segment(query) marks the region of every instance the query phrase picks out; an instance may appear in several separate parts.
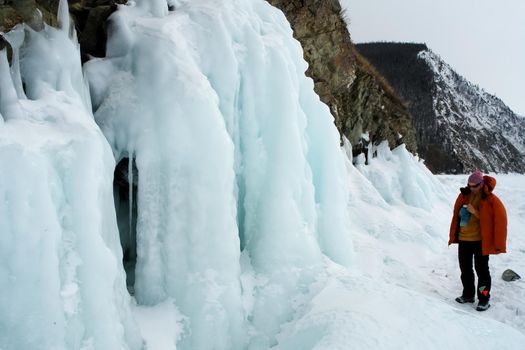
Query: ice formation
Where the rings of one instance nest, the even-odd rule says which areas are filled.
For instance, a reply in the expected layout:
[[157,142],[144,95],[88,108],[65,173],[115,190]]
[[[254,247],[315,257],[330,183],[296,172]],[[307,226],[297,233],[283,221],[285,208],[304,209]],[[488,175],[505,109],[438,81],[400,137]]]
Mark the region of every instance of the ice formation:
[[[289,25],[281,12],[262,1],[216,1],[178,2],[175,11],[166,16],[154,2],[142,2],[122,8],[112,16],[107,58],[94,60],[86,65],[98,123],[112,146],[117,159],[124,157],[135,158],[138,171],[137,265],[135,276],[135,295],[139,303],[152,306],[171,296],[189,320],[190,335],[182,338],[181,348],[211,348],[238,348],[247,343],[245,317],[249,317],[256,333],[252,340],[265,348],[272,344],[281,324],[293,315],[293,297],[307,291],[323,262],[323,253],[339,263],[348,264],[352,249],[346,205],[345,168],[338,146],[338,135],[328,110],[314,93],[312,81],[305,77],[306,64],[302,58],[300,45],[293,39]],[[248,293],[255,293],[253,309],[245,316],[241,303],[241,250],[245,268],[265,276],[266,281]]]
[[[110,18],[107,57],[90,60],[84,67],[87,83],[83,77],[75,35],[67,20],[66,1],[60,1],[60,29],[46,28],[38,33],[22,25],[5,35],[14,49],[12,66],[8,64],[5,52],[0,52],[0,179],[0,349],[149,349],[341,349],[353,344],[378,348],[397,345],[408,321],[431,329],[413,340],[416,348],[429,332],[440,347],[455,344],[436,338],[434,316],[454,321],[448,329],[481,330],[480,345],[494,328],[510,338],[511,346],[523,340],[516,332],[495,322],[488,324],[464,314],[457,318],[454,309],[397,285],[407,268],[424,259],[425,251],[417,251],[396,260],[383,253],[385,243],[439,245],[441,234],[409,217],[428,219],[448,192],[403,146],[390,152],[386,144],[371,147],[368,166],[358,156],[353,167],[348,145],[343,153],[330,112],[314,93],[312,81],[305,77],[306,63],[284,15],[263,0],[137,0],[121,6]],[[380,242],[372,251],[364,243],[354,249],[350,232],[368,242]],[[413,304],[428,311],[404,317],[401,307]],[[127,292],[124,265],[128,248],[136,261],[125,267],[133,299]],[[395,323],[383,336],[379,335],[385,312]],[[112,192],[113,176],[124,182],[122,195]],[[408,208],[404,217],[398,208]]]
[[130,311],[130,298],[125,288],[124,275],[120,262],[121,254],[113,204],[111,183],[114,159],[106,140],[95,123],[89,107],[88,93],[83,79],[78,48],[70,39],[67,31],[46,27],[42,32],[36,32],[21,24],[6,36],[14,50],[12,68],[8,64],[5,50],[0,52],[0,109],[4,123],[0,124],[0,266],[0,284],[2,291],[0,302],[0,349],[141,349],[142,341]]
[[389,142],[385,141],[376,146],[373,145],[368,148],[368,158],[369,162],[365,166],[363,153],[356,160],[356,167],[373,185],[376,190],[380,193],[382,198],[389,204],[401,203],[427,210],[431,209],[439,194],[443,192],[443,187],[421,161],[411,155],[403,144],[391,151],[387,143]]

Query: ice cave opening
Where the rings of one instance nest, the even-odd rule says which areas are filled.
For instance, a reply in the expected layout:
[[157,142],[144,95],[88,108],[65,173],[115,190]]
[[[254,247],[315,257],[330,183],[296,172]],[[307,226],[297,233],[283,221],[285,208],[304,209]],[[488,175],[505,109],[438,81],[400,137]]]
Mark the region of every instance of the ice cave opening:
[[131,165],[128,157],[123,157],[115,167],[113,185],[114,200],[121,246],[123,251],[123,264],[126,274],[126,283],[129,294],[134,295],[135,272],[137,257],[137,242],[136,238],[137,210],[138,169],[134,158],[131,159]]

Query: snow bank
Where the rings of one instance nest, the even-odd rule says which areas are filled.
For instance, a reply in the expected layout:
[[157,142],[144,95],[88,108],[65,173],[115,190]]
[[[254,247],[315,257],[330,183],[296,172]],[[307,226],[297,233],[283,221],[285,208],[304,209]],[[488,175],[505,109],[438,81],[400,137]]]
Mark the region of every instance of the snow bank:
[[0,111],[5,122],[0,125],[0,233],[0,344],[1,349],[140,349],[142,345],[138,330],[131,317],[129,296],[126,291],[112,197],[112,181],[114,162],[110,149],[87,107],[88,101],[80,67],[80,55],[77,47],[68,37],[67,32],[47,27],[40,33],[24,26],[20,26],[6,36],[14,48],[13,65],[10,70],[4,51],[0,52]]
[[279,338],[279,344],[275,349],[291,350],[300,349],[332,350],[347,349],[354,346],[360,349],[441,349],[445,348],[460,349],[520,349],[525,336],[517,330],[497,321],[478,316],[451,306],[444,302],[392,284],[382,284],[375,280],[369,280],[344,273],[338,277],[334,276],[325,281],[322,289],[313,299],[302,317],[285,327]]
[[[523,176],[509,176],[495,175],[498,179],[497,193],[509,210],[509,254],[491,256],[490,263],[493,284],[490,310],[482,313],[475,311],[475,304],[460,305],[453,299],[462,293],[456,246],[447,247],[448,235],[452,207],[461,186],[465,185],[468,175],[436,177],[420,167],[417,159],[401,148],[391,152],[385,149],[374,158],[370,157],[370,166],[359,164],[355,167],[347,162],[350,191],[349,209],[353,226],[352,235],[355,247],[352,269],[345,269],[335,265],[329,266],[316,282],[310,285],[310,294],[305,297],[293,320],[282,326],[275,349],[345,349],[352,347],[363,349],[419,348],[512,349],[520,348],[525,339],[522,301],[525,296],[525,285],[521,282],[505,283],[500,276],[507,267],[521,272],[524,268],[525,241],[518,231],[523,225]],[[391,186],[403,182],[402,176],[407,173],[417,176],[430,189],[432,196],[431,206],[426,209],[408,205],[400,194],[407,188]],[[397,190],[389,204],[375,186],[376,174],[390,180],[388,191]],[[403,172],[399,171],[399,159],[392,163],[395,158],[391,153],[405,158]],[[420,191],[420,204],[427,200]]]
[[387,203],[391,204],[404,203],[411,206],[428,210],[432,208],[437,198],[436,194],[443,193],[443,187],[427,168],[416,158],[411,155],[403,144],[391,151],[388,145],[388,142],[384,141],[380,145],[368,147],[368,165],[364,166],[364,155],[360,155],[356,160],[356,167],[373,185]]

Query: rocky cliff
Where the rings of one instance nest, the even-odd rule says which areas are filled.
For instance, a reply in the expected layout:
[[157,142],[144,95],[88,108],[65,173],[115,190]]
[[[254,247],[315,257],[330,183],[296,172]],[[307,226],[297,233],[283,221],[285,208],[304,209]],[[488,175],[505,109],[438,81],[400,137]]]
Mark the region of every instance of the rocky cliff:
[[335,118],[335,122],[341,134],[346,136],[352,143],[355,151],[359,151],[361,136],[364,132],[369,132],[371,142],[379,142],[387,139],[392,147],[404,141],[410,151],[416,151],[415,131],[407,107],[388,84],[362,56],[358,53],[353,44],[338,0],[267,0],[273,5],[281,9],[291,24],[295,37],[303,46],[305,59],[310,64],[307,73],[315,82],[315,89],[321,100],[329,106]]
[[37,30],[41,28],[44,21],[45,22],[53,26],[57,26],[57,18],[56,14],[58,10],[58,6],[59,0],[0,0],[0,31],[8,31],[17,24],[21,22],[25,22]]
[[459,75],[437,55],[421,44],[384,43],[357,44],[358,50],[373,63],[388,80],[402,97],[409,102],[410,111],[414,118],[419,153],[426,161],[427,166],[434,172],[451,173],[465,173],[477,168],[487,171],[510,172],[525,172],[525,119],[515,114],[498,98],[485,92]]

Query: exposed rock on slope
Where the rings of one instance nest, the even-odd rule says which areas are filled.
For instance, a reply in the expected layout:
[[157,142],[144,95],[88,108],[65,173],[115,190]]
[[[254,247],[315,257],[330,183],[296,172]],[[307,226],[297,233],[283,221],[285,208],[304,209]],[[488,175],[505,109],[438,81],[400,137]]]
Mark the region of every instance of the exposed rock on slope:
[[308,75],[315,81],[315,89],[322,101],[330,107],[337,126],[341,133],[348,137],[356,149],[362,133],[369,131],[371,143],[388,140],[390,145],[394,146],[400,142],[406,143],[408,150],[416,151],[415,132],[407,108],[388,85],[357,52],[351,41],[338,0],[267,0],[273,5],[281,9],[291,24],[296,38],[301,44],[304,50],[305,59],[309,64]]
[[458,173],[465,173],[477,168],[487,171],[510,172],[525,172],[525,119],[515,114],[498,98],[485,92],[459,75],[447,64],[423,44],[382,43],[358,44],[357,49],[374,64],[409,104],[417,132],[418,151],[425,160],[427,165],[433,172]]
[[24,22],[36,29],[41,29],[43,22],[56,26],[57,24],[57,15],[59,0],[0,0],[0,31],[6,32],[19,23]]
[[105,55],[107,36],[107,18],[117,9],[117,5],[126,3],[128,0],[82,0],[70,5],[70,12],[74,19],[76,29],[79,33],[79,40],[83,61],[88,59],[89,55],[97,57],[104,57]]

